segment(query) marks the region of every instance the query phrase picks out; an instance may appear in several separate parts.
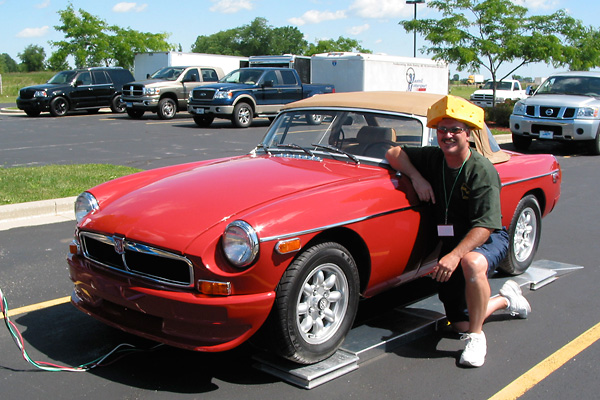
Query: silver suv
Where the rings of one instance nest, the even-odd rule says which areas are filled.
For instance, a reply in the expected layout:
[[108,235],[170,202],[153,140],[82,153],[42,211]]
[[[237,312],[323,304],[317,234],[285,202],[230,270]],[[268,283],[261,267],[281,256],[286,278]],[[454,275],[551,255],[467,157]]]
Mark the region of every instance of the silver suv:
[[532,139],[562,141],[566,142],[575,141],[586,141],[592,154],[600,156],[600,72],[566,72],[553,75],[546,79],[543,83],[531,97],[517,102],[510,117],[510,127],[512,134],[513,143],[518,150],[525,150],[530,146]]

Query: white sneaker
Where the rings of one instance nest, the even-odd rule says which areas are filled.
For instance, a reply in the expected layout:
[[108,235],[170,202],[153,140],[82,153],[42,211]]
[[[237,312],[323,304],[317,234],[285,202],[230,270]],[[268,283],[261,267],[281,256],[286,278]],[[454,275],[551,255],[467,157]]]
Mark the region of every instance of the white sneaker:
[[504,284],[500,290],[500,295],[506,298],[509,304],[507,308],[512,316],[516,316],[523,319],[526,319],[531,311],[531,307],[529,303],[522,294],[520,286],[513,280],[509,280]]
[[479,367],[484,364],[487,351],[487,347],[485,334],[482,331],[480,334],[472,333],[466,333],[461,336],[461,340],[466,341],[465,349],[462,353],[459,362],[462,366]]

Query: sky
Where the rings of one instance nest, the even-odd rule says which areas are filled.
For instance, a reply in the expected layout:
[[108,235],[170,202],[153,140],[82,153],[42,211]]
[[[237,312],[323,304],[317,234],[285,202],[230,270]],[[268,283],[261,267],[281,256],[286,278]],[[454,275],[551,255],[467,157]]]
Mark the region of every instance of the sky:
[[[415,5],[407,5],[405,0],[189,0],[166,1],[148,0],[137,1],[95,0],[0,0],[0,54],[6,53],[19,63],[18,55],[29,45],[38,45],[44,48],[48,58],[55,49],[48,42],[65,39],[62,33],[53,28],[60,24],[58,11],[66,9],[70,2],[76,10],[81,9],[113,25],[145,32],[170,34],[168,42],[182,47],[184,52],[189,52],[197,37],[249,24],[255,18],[263,16],[271,27],[295,26],[304,34],[307,41],[313,43],[320,39],[336,39],[341,36],[358,40],[363,47],[376,53],[397,56],[412,57],[414,52],[413,33],[407,33],[397,22],[414,18]],[[531,14],[542,15],[562,9],[588,26],[599,28],[600,0],[512,0],[526,6]],[[551,66],[540,64],[521,68],[514,73],[526,77],[544,77],[556,70]],[[440,14],[420,3],[417,7],[417,18],[437,18]],[[461,78],[466,77],[470,71],[458,71],[450,65],[450,74],[458,73]],[[424,39],[417,35],[417,50],[428,44]],[[473,71],[489,78],[487,71]],[[418,52],[416,56],[428,58],[432,56]]]

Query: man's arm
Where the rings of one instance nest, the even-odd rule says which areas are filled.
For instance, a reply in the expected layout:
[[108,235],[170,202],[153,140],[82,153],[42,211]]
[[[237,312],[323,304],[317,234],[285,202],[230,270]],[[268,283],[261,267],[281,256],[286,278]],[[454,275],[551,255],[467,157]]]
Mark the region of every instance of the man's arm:
[[414,166],[410,160],[409,156],[405,153],[399,145],[388,150],[386,154],[386,158],[390,165],[396,170],[407,176],[411,181],[414,188],[420,200],[424,202],[428,202],[430,201],[435,204],[435,198],[433,190],[430,184],[420,173]]
[[446,282],[458,266],[463,257],[477,247],[480,246],[487,241],[489,237],[494,230],[489,228],[481,227],[473,227],[454,249],[438,261],[432,272],[432,278],[440,282]]

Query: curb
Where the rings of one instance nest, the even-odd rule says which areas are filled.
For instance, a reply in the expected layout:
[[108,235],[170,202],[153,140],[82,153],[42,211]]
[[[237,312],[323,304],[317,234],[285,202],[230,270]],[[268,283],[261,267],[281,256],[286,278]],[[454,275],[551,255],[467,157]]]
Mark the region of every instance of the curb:
[[74,203],[77,197],[71,197],[14,204],[4,205],[0,205],[0,230],[4,230],[16,227],[40,225],[55,222],[74,220]]

